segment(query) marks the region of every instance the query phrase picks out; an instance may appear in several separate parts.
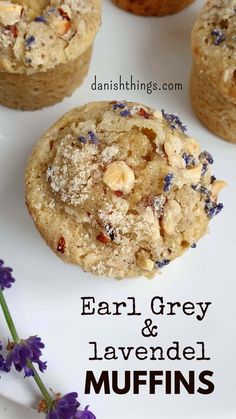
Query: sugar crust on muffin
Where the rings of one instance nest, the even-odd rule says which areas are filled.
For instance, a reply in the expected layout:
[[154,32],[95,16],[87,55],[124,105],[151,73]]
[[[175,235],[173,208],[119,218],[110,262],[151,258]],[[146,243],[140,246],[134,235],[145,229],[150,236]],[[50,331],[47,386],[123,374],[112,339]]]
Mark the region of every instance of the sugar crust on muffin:
[[154,110],[140,104],[114,101],[114,102],[95,102],[70,111],[45,133],[36,146],[30,158],[25,177],[26,185],[26,202],[30,213],[38,229],[52,250],[65,261],[81,266],[85,270],[97,275],[120,278],[144,275],[151,277],[161,268],[190,248],[207,232],[209,221],[222,210],[223,206],[217,200],[220,190],[225,186],[225,182],[216,180],[209,169],[214,160],[209,153],[201,150],[198,142],[186,134],[186,128],[177,116]]

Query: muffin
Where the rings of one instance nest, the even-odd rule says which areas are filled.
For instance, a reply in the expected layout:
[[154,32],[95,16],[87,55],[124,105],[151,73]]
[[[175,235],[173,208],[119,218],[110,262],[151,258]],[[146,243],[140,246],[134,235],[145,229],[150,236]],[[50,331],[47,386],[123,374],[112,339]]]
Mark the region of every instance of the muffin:
[[36,110],[60,102],[65,96],[69,96],[83,81],[88,71],[94,39],[100,25],[100,0],[18,0],[6,1],[0,0],[0,104],[8,107],[26,110]]
[[146,16],[163,16],[179,12],[180,11],[194,2],[196,0],[112,0],[114,4],[129,12],[139,15]]
[[192,104],[197,116],[210,131],[228,141],[236,144],[236,11],[236,1],[222,0],[209,0],[201,12],[193,28],[192,35],[193,65],[190,86],[190,92]]
[[151,277],[160,269],[191,247],[195,247],[197,241],[207,232],[209,220],[222,210],[223,205],[217,202],[218,193],[226,184],[222,181],[217,181],[211,174],[210,166],[213,162],[211,155],[205,151],[201,152],[199,144],[192,138],[186,135],[186,128],[177,116],[154,110],[139,104],[113,101],[93,103],[74,109],[64,116],[42,136],[31,155],[25,176],[26,190],[26,202],[30,213],[39,231],[53,251],[66,262],[75,264],[96,275],[120,278],[144,275]]

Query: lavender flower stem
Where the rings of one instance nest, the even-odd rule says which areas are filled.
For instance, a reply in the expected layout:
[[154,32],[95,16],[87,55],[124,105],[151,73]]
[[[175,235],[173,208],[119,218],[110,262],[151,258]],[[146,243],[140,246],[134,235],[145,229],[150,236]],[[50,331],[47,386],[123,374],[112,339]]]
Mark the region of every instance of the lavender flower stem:
[[[11,315],[7,304],[2,290],[0,287],[0,305],[2,308],[5,319],[13,339],[14,343],[20,343],[20,340],[21,341],[19,337],[15,326]],[[53,401],[49,393],[42,380],[37,371],[33,365],[31,361],[28,361],[28,365],[34,372],[34,377],[33,377],[36,383],[47,403],[49,409],[52,407]]]
[[15,343],[19,343],[20,341],[20,339],[17,332],[11,315],[6,302],[2,289],[0,289],[0,304],[2,308],[4,316],[13,339]]
[[49,409],[52,407],[53,401],[49,393],[42,380],[37,371],[33,365],[31,361],[30,362],[29,360],[28,365],[34,372],[34,377],[33,377],[44,398],[46,400],[48,408]]

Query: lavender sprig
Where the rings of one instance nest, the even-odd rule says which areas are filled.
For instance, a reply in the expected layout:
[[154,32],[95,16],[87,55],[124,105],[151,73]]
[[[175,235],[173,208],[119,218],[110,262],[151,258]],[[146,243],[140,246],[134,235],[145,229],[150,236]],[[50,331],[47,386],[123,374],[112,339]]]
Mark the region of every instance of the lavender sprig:
[[7,267],[4,267],[4,263],[1,259],[0,262],[0,288],[3,290],[7,288],[10,288],[15,281],[15,280],[12,276],[12,269]]
[[[58,395],[53,399],[49,393],[34,365],[36,364],[41,372],[45,371],[47,366],[45,362],[41,361],[42,351],[44,347],[40,337],[36,336],[32,336],[25,340],[19,338],[18,334],[11,315],[5,299],[3,291],[7,288],[10,288],[14,280],[11,268],[4,267],[4,262],[0,259],[0,305],[2,308],[4,316],[13,339],[13,342],[9,342],[7,346],[8,354],[5,360],[0,352],[0,371],[9,372],[14,364],[15,369],[20,372],[23,370],[25,374],[25,377],[33,377],[44,398],[39,405],[39,412],[44,412],[46,415],[46,419],[96,419],[93,413],[89,410],[88,406],[83,410],[80,409],[80,404],[78,401],[78,393],[69,393],[62,397]],[[0,341],[0,351],[2,351],[2,345]]]
[[79,402],[77,401],[78,395],[77,393],[69,393],[63,397],[59,398],[54,403],[52,407],[49,411],[46,416],[46,419],[61,419],[59,418],[68,419],[72,419],[74,418],[79,406]]
[[13,364],[18,372],[24,371],[26,377],[30,377],[30,376],[34,377],[35,373],[34,369],[29,366],[29,360],[33,363],[38,365],[39,369],[43,374],[47,367],[47,363],[40,360],[40,358],[42,355],[41,349],[45,347],[40,338],[36,336],[34,336],[27,339],[28,340],[23,340],[19,343],[13,343],[8,345],[9,352],[6,361],[6,367],[10,370]]
[[[0,287],[0,305],[2,308],[3,313],[7,324],[13,339],[13,343],[8,343],[7,350],[11,350],[17,345],[22,343],[22,341],[19,337],[13,320],[11,315],[7,304],[3,293],[3,291]],[[46,401],[48,408],[52,406],[53,401],[43,382],[30,359],[27,359],[27,363],[29,370],[30,368],[33,372],[33,377],[38,386]],[[7,360],[5,364],[7,366],[6,370],[8,370],[5,372],[9,372],[9,359],[7,365]]]
[[62,397],[58,397],[55,401],[52,407],[46,416],[46,419],[96,419],[93,413],[88,410],[88,406],[86,407],[84,411],[83,410],[79,410],[80,404],[77,399],[78,399],[78,395],[75,391],[74,393],[69,393]]

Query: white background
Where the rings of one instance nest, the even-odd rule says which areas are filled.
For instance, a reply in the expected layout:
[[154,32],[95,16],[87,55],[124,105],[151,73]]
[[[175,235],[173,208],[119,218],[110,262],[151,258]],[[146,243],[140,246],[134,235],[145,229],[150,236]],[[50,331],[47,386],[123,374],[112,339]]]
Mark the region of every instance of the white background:
[[[116,8],[108,0],[104,1],[103,24],[96,42],[90,73],[85,83],[73,96],[57,106],[35,112],[21,112],[0,107],[0,257],[13,267],[17,281],[12,290],[5,293],[21,336],[26,338],[31,334],[39,334],[46,343],[44,358],[48,360],[48,370],[45,375],[46,384],[55,391],[67,392],[77,390],[83,405],[90,404],[98,419],[141,419],[145,418],[154,419],[232,419],[236,417],[235,319],[236,315],[235,294],[235,243],[236,231],[235,218],[236,196],[235,174],[236,146],[220,140],[206,130],[198,121],[192,111],[188,96],[188,84],[191,65],[190,32],[198,11],[204,2],[197,0],[194,5],[178,15],[164,18],[142,18],[131,15]],[[79,268],[63,264],[46,246],[34,227],[25,207],[23,177],[28,156],[39,137],[54,121],[71,108],[86,102],[105,99],[132,99],[172,113],[176,112],[187,125],[189,133],[201,142],[203,149],[209,150],[215,157],[214,173],[217,177],[227,180],[230,187],[221,195],[226,208],[210,225],[210,233],[199,243],[198,247],[174,262],[152,281],[141,279],[119,281],[95,278],[82,272]],[[155,396],[150,396],[144,390],[140,396],[84,395],[85,371],[93,368],[98,373],[104,369],[117,370],[153,369],[192,370],[200,371],[206,369],[214,371],[215,392],[209,396],[181,394],[165,396],[160,392]],[[89,363],[88,341],[98,341],[101,346],[111,345],[124,346],[169,346],[175,340],[179,340],[183,346],[193,345],[198,341],[205,341],[211,361],[207,363],[182,361],[153,363],[145,361]],[[165,301],[211,301],[213,304],[203,323],[180,313],[172,319],[167,316],[153,318],[158,325],[160,334],[158,339],[143,339],[140,332],[145,318],[150,317],[149,302],[154,295],[164,296]],[[95,73],[100,81],[116,80],[119,74],[128,77],[133,76],[141,81],[181,82],[185,85],[182,92],[160,92],[149,95],[142,92],[92,92],[90,87]],[[95,296],[97,300],[121,301],[129,296],[136,297],[139,310],[143,312],[143,319],[121,318],[81,317],[81,296]],[[23,380],[19,373],[1,377],[0,384],[0,393],[25,405],[36,406],[39,396],[37,388],[31,380]],[[0,316],[0,337],[6,340],[9,334]],[[26,419],[26,414],[19,412],[9,417]],[[5,409],[0,418],[9,418]]]
[[39,417],[38,413],[32,409],[26,408],[7,399],[2,397],[0,397],[0,415],[1,419],[38,419]]

